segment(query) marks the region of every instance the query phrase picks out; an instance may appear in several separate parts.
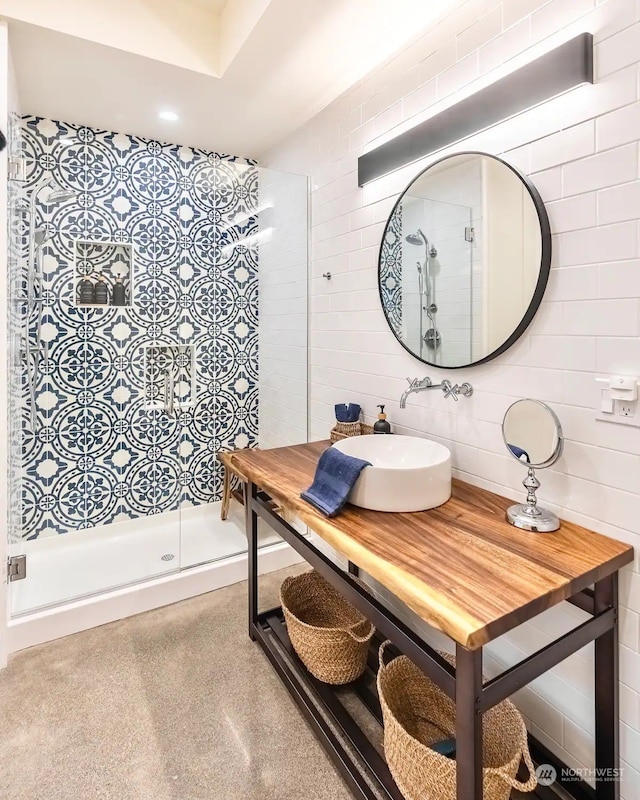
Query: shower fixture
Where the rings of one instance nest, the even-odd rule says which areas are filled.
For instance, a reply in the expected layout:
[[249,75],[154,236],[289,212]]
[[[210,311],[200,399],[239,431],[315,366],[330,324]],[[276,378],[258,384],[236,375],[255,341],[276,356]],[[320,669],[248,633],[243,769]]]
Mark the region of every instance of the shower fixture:
[[65,189],[57,186],[54,186],[49,193],[45,202],[48,205],[56,205],[76,197],[76,191]]
[[[419,260],[416,265],[418,274],[418,286],[420,298],[420,353],[425,344],[429,350],[437,351],[441,345],[442,337],[436,325],[436,314],[438,309],[434,299],[435,287],[431,272],[431,260],[437,257],[438,251],[430,242],[422,230],[418,228],[417,232],[405,236],[405,241],[413,246],[424,246],[425,250],[424,265]],[[426,312],[430,325],[429,329],[424,333],[422,322],[422,311]]]
[[420,228],[416,234],[410,234],[406,236],[406,241],[410,244],[420,246],[425,245],[428,254],[432,259],[438,256],[437,249],[433,245],[429,246],[429,241]]
[[[40,192],[47,187],[51,187],[46,199],[40,202],[48,206],[58,205],[72,199],[77,195],[75,191],[59,187],[49,175],[33,188],[29,201],[29,239],[27,273],[27,303],[25,341],[25,356],[32,428],[34,434],[37,426],[37,418],[35,397],[40,365],[40,355],[44,351],[45,364],[48,365],[48,345],[42,345],[41,332],[42,324],[43,284],[44,279],[42,263],[43,247],[52,235],[51,230],[45,226],[36,228],[36,206]],[[34,354],[34,369],[32,372],[32,359],[30,333],[31,315],[38,308],[37,343]]]

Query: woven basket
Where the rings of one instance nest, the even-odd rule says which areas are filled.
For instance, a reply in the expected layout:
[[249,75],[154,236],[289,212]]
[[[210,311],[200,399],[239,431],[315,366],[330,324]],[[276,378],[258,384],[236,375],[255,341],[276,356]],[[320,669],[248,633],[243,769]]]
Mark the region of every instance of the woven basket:
[[357,436],[361,434],[361,423],[359,422],[345,423],[337,422],[330,433],[330,438],[332,442],[334,442],[344,438],[348,438],[353,436]]
[[[386,641],[379,649],[380,668],[376,679],[384,721],[384,752],[392,776],[406,800],[456,800],[456,761],[438,753],[429,746],[435,742],[455,736],[455,702],[446,695],[405,656],[399,656],[385,666],[382,659]],[[483,714],[483,800],[508,800],[513,789],[528,793],[536,788],[537,781],[528,746],[526,729],[522,718],[512,702],[505,700]],[[520,782],[515,777],[523,757],[530,776],[526,782]],[[455,658],[443,653],[446,660],[455,665]]]
[[330,432],[330,440],[335,443],[336,441],[358,435],[369,435],[373,433],[373,428],[374,427],[362,422],[348,423],[341,423],[337,422],[334,427]]
[[296,576],[288,577],[281,586],[280,597],[290,639],[296,652],[311,674],[323,682],[336,685],[348,683],[358,678],[365,669],[369,642],[376,628],[356,609],[350,604],[323,578],[315,570]]

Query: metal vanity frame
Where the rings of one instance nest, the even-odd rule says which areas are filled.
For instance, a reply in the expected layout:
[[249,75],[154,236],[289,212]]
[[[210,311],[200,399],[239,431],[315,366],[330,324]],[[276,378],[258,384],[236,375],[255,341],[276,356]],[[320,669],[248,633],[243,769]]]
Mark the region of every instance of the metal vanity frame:
[[[341,702],[333,687],[312,678],[292,650],[280,608],[258,613],[258,518],[262,519],[375,625],[382,638],[392,640],[391,656],[404,653],[456,703],[456,726],[457,800],[482,800],[482,714],[592,641],[595,645],[595,722],[596,790],[573,775],[564,784],[561,773],[567,767],[532,739],[533,759],[556,767],[559,785],[575,800],[620,800],[619,768],[618,617],[617,571],[597,582],[593,589],[579,592],[567,600],[592,616],[588,620],[489,681],[482,683],[483,647],[471,650],[457,643],[455,669],[406,625],[350,578],[358,573],[358,567],[350,562],[346,573],[273,510],[269,496],[250,481],[245,486],[245,514],[248,543],[248,565],[249,637],[258,642],[356,798],[377,800],[371,784],[385,800],[403,800],[386,763]],[[376,719],[382,721],[379,699],[362,679],[350,685]],[[550,788],[538,787],[536,798],[558,798]],[[377,669],[377,647],[370,650],[369,669]]]

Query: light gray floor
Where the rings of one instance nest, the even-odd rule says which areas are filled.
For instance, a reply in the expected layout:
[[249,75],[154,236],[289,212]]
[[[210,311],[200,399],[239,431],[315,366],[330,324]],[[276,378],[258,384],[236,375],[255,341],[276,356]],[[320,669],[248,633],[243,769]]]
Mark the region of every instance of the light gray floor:
[[[104,626],[19,653],[0,675],[0,797],[4,800],[232,800],[347,800],[351,796],[257,645],[249,641],[246,630],[246,584],[242,583],[158,610]],[[287,571],[261,578],[261,606],[276,605],[277,589]]]

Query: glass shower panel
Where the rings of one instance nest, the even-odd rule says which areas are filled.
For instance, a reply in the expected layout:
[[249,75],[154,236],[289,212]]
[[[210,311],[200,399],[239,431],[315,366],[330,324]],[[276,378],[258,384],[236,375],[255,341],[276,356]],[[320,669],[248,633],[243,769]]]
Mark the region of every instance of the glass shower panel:
[[183,327],[189,333],[194,355],[196,396],[193,413],[184,416],[182,451],[185,481],[181,504],[182,523],[181,562],[183,568],[218,560],[244,552],[247,546],[242,515],[237,513],[236,503],[232,503],[230,519],[221,521],[222,468],[216,457],[219,451],[246,447],[255,444],[257,423],[254,405],[256,376],[257,254],[255,235],[258,231],[257,208],[258,167],[246,161],[219,156],[194,170],[192,181],[198,212],[202,220],[215,220],[215,228],[206,235],[201,221],[194,220],[189,238],[192,246],[192,259],[183,265],[184,291],[189,291],[193,301],[183,311]]
[[[181,565],[186,567],[243,553],[247,549],[242,506],[232,500],[227,521],[219,519],[223,472],[216,456],[218,451],[307,441],[307,177],[270,171],[242,161],[222,159],[198,177],[209,193],[209,210],[219,222],[212,247],[196,247],[195,271],[189,282],[199,313],[190,316],[188,324],[194,329],[194,351],[197,399],[193,415],[186,415],[184,434],[185,483],[182,505]],[[261,547],[273,543],[276,538],[267,531],[261,532]]]
[[42,119],[26,116],[21,123],[27,174],[25,193],[33,202],[33,217],[27,224],[27,283],[34,282],[32,312],[23,327],[27,354],[22,370],[22,445],[23,449],[21,538],[27,558],[27,579],[11,584],[11,610],[14,615],[150,578],[179,568],[179,503],[182,479],[178,455],[180,424],[150,395],[147,350],[154,347],[179,348],[179,294],[177,290],[178,204],[182,189],[177,148]]

